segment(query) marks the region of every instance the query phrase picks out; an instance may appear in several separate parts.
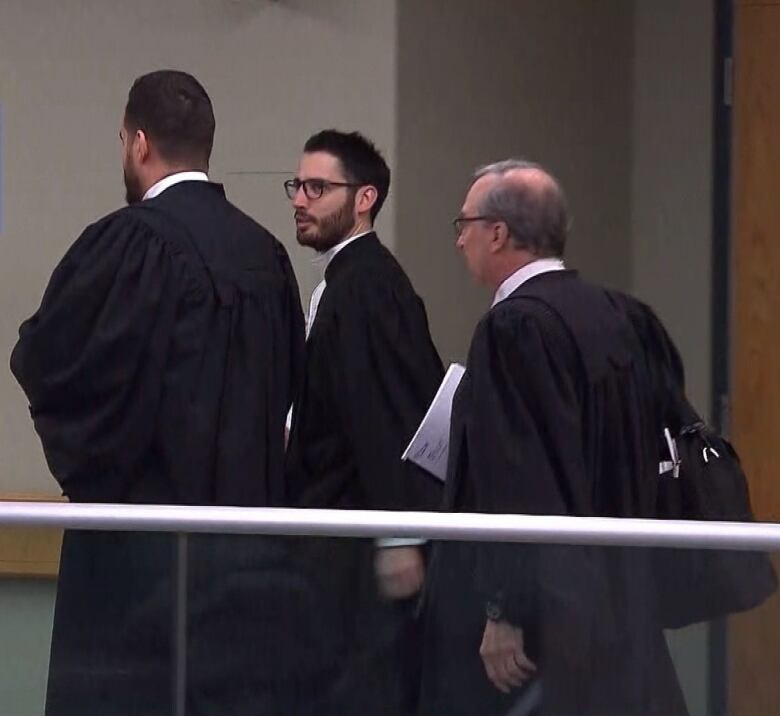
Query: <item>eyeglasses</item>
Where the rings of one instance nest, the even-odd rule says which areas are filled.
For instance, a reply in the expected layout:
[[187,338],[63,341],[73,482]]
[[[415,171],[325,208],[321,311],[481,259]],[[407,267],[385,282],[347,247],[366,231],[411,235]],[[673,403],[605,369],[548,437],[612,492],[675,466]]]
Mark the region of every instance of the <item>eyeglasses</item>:
[[302,188],[306,197],[311,200],[320,198],[325,192],[330,190],[334,187],[358,187],[363,185],[357,183],[330,181],[328,180],[315,178],[302,180],[295,178],[284,182],[285,191],[289,199],[294,199],[297,194],[299,189]]
[[479,216],[467,217],[459,216],[452,220],[452,223],[456,237],[459,238],[464,228],[466,223],[478,221],[496,221],[493,217],[485,216]]

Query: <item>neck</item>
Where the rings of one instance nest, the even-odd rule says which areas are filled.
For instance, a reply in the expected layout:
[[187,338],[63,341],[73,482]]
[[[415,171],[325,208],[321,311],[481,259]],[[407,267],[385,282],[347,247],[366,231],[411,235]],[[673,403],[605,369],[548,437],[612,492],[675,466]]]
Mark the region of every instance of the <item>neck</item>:
[[539,259],[539,257],[524,251],[522,252],[512,252],[516,255],[507,257],[497,269],[491,286],[494,292],[511,276],[517,271]]
[[345,236],[343,240],[346,240],[353,237],[361,234],[366,233],[372,230],[372,226],[369,220],[362,218],[358,218],[358,219],[352,228],[350,232]]
[[331,245],[324,249],[318,249],[318,252],[324,254],[344,242],[359,235],[369,232],[373,230],[370,224],[359,221],[354,224],[352,228],[343,235],[344,236]]

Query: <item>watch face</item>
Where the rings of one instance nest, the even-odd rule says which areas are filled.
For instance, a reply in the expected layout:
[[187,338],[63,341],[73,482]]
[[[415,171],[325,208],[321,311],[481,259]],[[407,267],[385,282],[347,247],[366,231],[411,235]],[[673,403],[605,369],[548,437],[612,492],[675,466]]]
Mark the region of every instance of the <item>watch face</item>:
[[486,606],[486,617],[492,621],[497,621],[501,619],[502,615],[502,610],[500,605],[494,602],[488,602]]

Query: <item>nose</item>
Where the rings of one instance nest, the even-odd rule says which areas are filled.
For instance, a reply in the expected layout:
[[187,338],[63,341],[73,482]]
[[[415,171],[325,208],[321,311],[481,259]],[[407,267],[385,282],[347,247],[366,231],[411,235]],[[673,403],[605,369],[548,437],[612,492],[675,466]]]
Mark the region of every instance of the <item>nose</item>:
[[294,208],[298,209],[305,208],[308,204],[308,199],[306,196],[302,186],[299,186],[292,200],[292,204]]
[[463,235],[462,231],[458,236],[458,237],[456,241],[456,246],[459,250],[463,250],[464,246]]

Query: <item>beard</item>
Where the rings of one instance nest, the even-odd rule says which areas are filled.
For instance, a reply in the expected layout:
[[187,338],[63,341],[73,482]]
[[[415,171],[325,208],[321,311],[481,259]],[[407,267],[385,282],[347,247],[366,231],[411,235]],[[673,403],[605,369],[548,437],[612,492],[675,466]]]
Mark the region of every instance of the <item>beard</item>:
[[345,239],[353,229],[355,222],[354,215],[355,197],[353,193],[339,209],[328,215],[318,219],[302,211],[296,211],[295,218],[304,218],[311,222],[307,230],[296,229],[296,239],[300,245],[312,248],[319,252],[325,252]]
[[123,175],[126,192],[125,195],[126,203],[129,205],[139,203],[143,198],[143,192],[140,180],[127,165],[123,169]]

